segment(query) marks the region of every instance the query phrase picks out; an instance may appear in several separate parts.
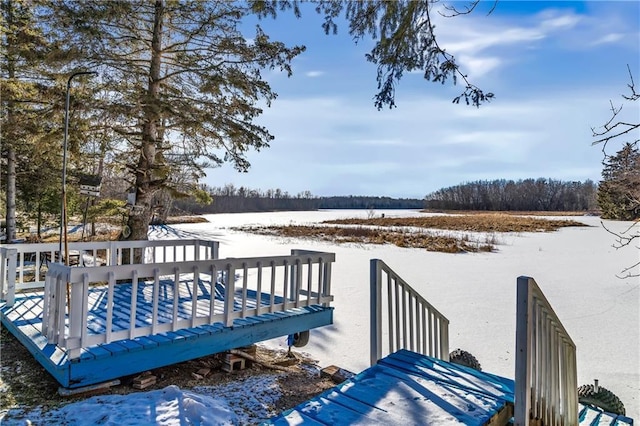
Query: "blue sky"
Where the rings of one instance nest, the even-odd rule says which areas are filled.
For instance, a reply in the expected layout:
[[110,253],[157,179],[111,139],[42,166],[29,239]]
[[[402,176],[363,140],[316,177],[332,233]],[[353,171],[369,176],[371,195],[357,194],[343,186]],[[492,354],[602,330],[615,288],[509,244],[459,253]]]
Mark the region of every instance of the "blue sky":
[[[266,76],[279,96],[258,121],[269,128],[275,138],[269,149],[247,153],[252,166],[247,173],[238,173],[230,165],[208,170],[204,183],[214,186],[233,185],[264,189],[279,188],[292,194],[308,190],[315,195],[363,195],[420,198],[440,188],[477,180],[536,178],[542,177],[566,180],[600,180],[602,154],[599,147],[593,147],[591,130],[610,119],[610,100],[619,105],[629,82],[627,63],[631,68],[637,87],[640,87],[640,1],[543,2],[502,0],[490,15],[486,13],[494,2],[485,2],[471,15],[437,19],[436,30],[440,45],[455,56],[474,84],[497,95],[495,100],[478,108],[450,102],[461,91],[460,87],[427,82],[420,73],[405,75],[396,91],[397,108],[378,111],[372,103],[376,88],[376,67],[363,59],[371,42],[354,44],[343,24],[337,36],[326,36],[320,27],[321,19],[308,9],[299,21],[288,15],[260,23],[272,38],[291,44],[305,44],[308,50],[293,61],[293,77],[274,72]],[[624,107],[622,116],[634,121],[640,120],[639,102]]]

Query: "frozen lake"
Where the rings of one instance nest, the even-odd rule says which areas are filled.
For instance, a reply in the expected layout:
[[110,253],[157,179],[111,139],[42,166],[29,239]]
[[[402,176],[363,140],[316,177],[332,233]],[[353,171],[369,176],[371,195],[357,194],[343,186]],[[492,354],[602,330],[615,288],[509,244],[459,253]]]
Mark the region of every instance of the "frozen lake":
[[[640,316],[640,278],[621,280],[615,274],[639,260],[638,247],[613,248],[614,237],[603,229],[599,217],[573,217],[591,227],[566,228],[550,233],[523,233],[499,234],[498,252],[490,253],[446,254],[397,247],[355,244],[339,245],[316,241],[255,235],[237,231],[233,227],[253,225],[311,224],[334,218],[367,217],[371,212],[360,210],[332,210],[330,211],[226,214],[206,215],[210,223],[176,225],[176,229],[203,238],[220,240],[220,257],[239,257],[287,254],[294,248],[336,252],[336,262],[333,267],[332,292],[335,296],[334,325],[312,331],[309,345],[303,348],[324,366],[334,364],[358,373],[369,365],[369,259],[381,258],[450,320],[450,349],[461,348],[475,354],[485,371],[512,378],[515,366],[515,300],[516,278],[521,275],[532,276],[542,289],[577,346],[578,384],[592,383],[597,377],[601,385],[617,394],[626,406],[628,416],[640,420],[640,345],[639,338]],[[388,217],[421,215],[416,211],[375,211]],[[608,228],[617,231],[625,230],[631,223],[604,221]],[[267,342],[269,346],[286,347],[286,338]]]

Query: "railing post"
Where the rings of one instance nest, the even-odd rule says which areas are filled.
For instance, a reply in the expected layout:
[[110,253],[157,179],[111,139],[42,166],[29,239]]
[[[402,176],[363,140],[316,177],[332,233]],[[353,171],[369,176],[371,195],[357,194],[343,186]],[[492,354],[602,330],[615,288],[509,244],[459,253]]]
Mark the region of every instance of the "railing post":
[[5,300],[7,306],[13,306],[15,301],[16,273],[17,249],[7,249],[7,257],[8,265],[5,276],[4,270],[5,264],[4,258],[2,262],[3,271],[1,277],[4,282],[6,276],[6,296]]
[[234,300],[235,286],[234,282],[235,278],[235,269],[232,264],[228,263],[226,269],[226,279],[224,283],[224,320],[225,326],[230,327],[233,325],[233,321],[234,319],[232,315],[234,310]]
[[381,270],[378,264],[379,260],[377,259],[371,259],[370,262],[370,362],[371,366],[375,365],[381,357],[382,349],[382,342],[381,335],[382,323],[381,319],[382,315],[381,302]]
[[[324,273],[323,287],[322,296],[331,296],[331,280],[332,266],[331,262],[326,262],[324,265],[325,270]],[[329,301],[322,304],[324,307],[328,307],[330,305]]]
[[194,247],[194,261],[198,261],[201,260],[200,253],[200,242],[199,240],[195,240]]
[[517,278],[516,322],[516,349],[515,382],[515,398],[514,421],[515,426],[528,426],[531,407],[531,355],[530,340],[532,324],[532,306],[529,302],[531,287],[530,278],[522,276]]
[[441,317],[440,320],[440,338],[441,346],[440,359],[449,362],[449,336],[448,331],[449,327],[449,323],[448,319]]
[[[82,335],[83,313],[83,306],[84,298],[82,281],[78,282],[70,282],[71,290],[70,302],[68,307],[69,327],[69,335],[67,339],[70,342],[71,350],[80,348],[80,344]],[[69,357],[74,358],[70,352]]]
[[7,301],[8,293],[8,282],[7,269],[8,263],[7,255],[8,249],[0,247],[0,300],[4,300]]
[[298,267],[297,260],[292,260],[292,263],[290,267],[290,277],[288,295],[289,293],[289,300],[294,302],[294,306],[295,306],[297,295],[296,289],[297,287],[297,273]]
[[49,314],[52,307],[52,303],[51,296],[53,291],[56,291],[52,288],[55,282],[52,277],[48,273],[45,277],[44,295],[43,304],[42,329],[42,335],[47,337],[49,332],[50,322]]
[[66,292],[67,284],[70,278],[66,270],[65,272],[57,276],[55,300],[55,307],[56,305],[54,322],[55,328],[54,332],[55,334],[55,343],[60,346],[65,346],[65,318],[67,305],[66,304],[67,297]]
[[108,251],[109,249],[108,259],[109,257],[109,266],[114,266],[118,264],[117,260],[118,260],[117,246],[115,242],[111,242],[110,241]]

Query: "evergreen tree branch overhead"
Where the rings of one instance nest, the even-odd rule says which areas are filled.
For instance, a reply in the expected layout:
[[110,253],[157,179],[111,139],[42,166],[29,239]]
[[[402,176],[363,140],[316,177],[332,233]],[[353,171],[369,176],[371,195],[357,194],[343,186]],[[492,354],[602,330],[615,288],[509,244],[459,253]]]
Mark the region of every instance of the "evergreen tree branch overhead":
[[[438,0],[353,1],[333,0],[313,0],[316,12],[324,16],[322,27],[326,34],[337,33],[338,27],[337,19],[343,15],[348,23],[348,31],[356,43],[367,37],[371,37],[375,42],[374,46],[366,56],[366,60],[377,65],[377,75],[378,91],[374,97],[374,105],[379,109],[386,107],[392,108],[396,106],[395,97],[396,87],[405,73],[422,70],[424,78],[428,81],[444,84],[450,81],[455,85],[460,79],[465,87],[462,93],[453,99],[454,103],[463,102],[477,107],[495,98],[493,93],[484,91],[470,82],[461,69],[454,56],[439,45],[432,17],[434,5],[439,4]],[[291,9],[297,17],[301,15],[300,2],[285,0],[253,1],[253,9],[262,17],[276,17],[278,12]],[[473,0],[461,7],[442,4],[446,13],[440,15],[448,17],[471,13],[481,1]],[[489,14],[497,4],[495,0]]]

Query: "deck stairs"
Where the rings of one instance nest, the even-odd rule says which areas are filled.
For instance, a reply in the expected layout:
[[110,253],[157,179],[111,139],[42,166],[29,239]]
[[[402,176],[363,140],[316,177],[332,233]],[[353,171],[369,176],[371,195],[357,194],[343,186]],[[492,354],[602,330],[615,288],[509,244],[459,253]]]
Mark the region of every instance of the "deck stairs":
[[[425,425],[473,425],[564,426],[633,425],[633,419],[579,403],[577,399],[575,345],[532,277],[519,277],[517,281],[517,302],[516,363],[515,380],[494,375],[449,362],[448,341],[448,320],[381,260],[372,259],[371,267],[371,367],[336,386],[264,423],[274,425]],[[547,357],[547,352],[557,355]]]

